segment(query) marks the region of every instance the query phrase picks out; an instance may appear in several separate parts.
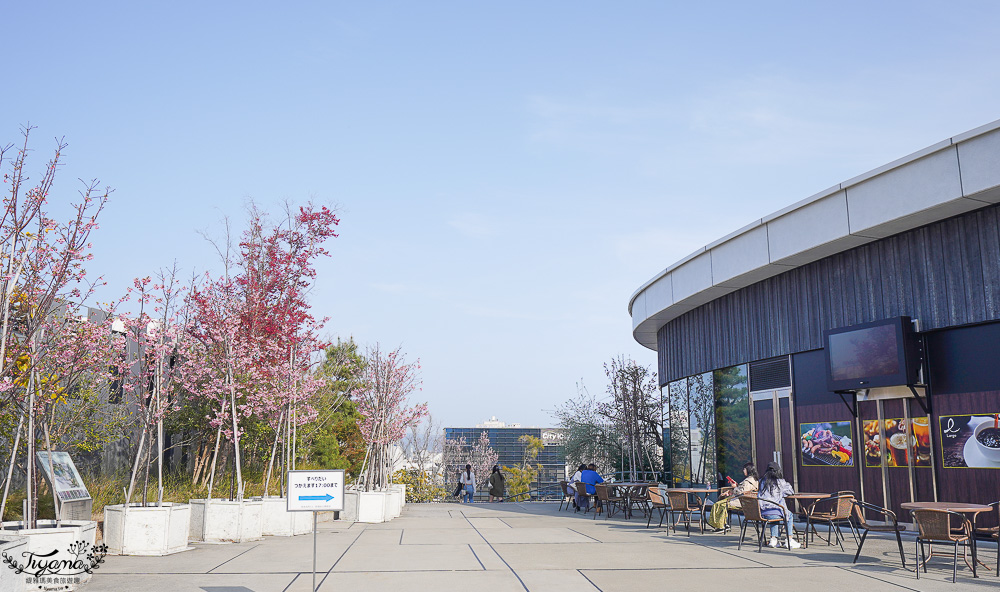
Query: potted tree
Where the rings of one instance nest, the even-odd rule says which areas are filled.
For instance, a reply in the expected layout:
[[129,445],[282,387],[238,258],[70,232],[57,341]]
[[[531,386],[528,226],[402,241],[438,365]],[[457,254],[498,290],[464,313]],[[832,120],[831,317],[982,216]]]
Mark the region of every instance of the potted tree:
[[362,385],[358,392],[357,405],[360,416],[358,425],[366,445],[366,457],[355,491],[345,497],[345,511],[348,517],[360,522],[384,522],[397,516],[402,506],[401,491],[390,489],[395,457],[393,451],[403,438],[408,427],[417,423],[428,411],[425,403],[407,406],[407,400],[410,394],[420,389],[419,361],[408,365],[400,349],[386,352],[377,344],[368,350]]
[[[125,336],[128,351],[135,351],[135,362],[122,370],[123,390],[138,411],[140,433],[124,504],[104,506],[104,540],[111,554],[160,556],[189,550],[188,539],[191,510],[190,505],[163,501],[164,418],[175,408],[170,395],[176,379],[176,358],[187,335],[183,321],[175,309],[179,291],[175,268],[168,273],[161,273],[158,282],[152,282],[150,278],[136,279],[125,299],[135,295],[138,309],[134,316],[116,321],[115,328]],[[156,467],[156,491],[150,500],[150,473],[154,463]],[[141,490],[138,501],[134,502],[137,484]]]
[[4,538],[23,537],[26,550],[39,553],[56,552],[56,559],[69,552],[65,545],[71,537],[76,549],[93,547],[96,523],[90,520],[59,520],[59,499],[55,486],[51,488],[56,511],[55,520],[38,520],[39,470],[38,447],[47,448],[50,476],[53,449],[61,443],[54,440],[51,428],[67,408],[67,396],[87,375],[97,381],[107,370],[98,364],[102,349],[87,341],[110,336],[105,326],[80,322],[81,305],[92,293],[93,284],[87,283],[85,263],[90,259],[90,237],[111,190],[99,190],[97,180],[83,186],[79,201],[72,205],[70,217],[63,223],[48,216],[47,202],[65,144],[59,142],[38,183],[30,185],[26,159],[31,128],[23,129],[24,140],[12,158],[5,158],[12,146],[0,147],[0,162],[10,164],[3,176],[7,192],[0,210],[0,361],[0,402],[17,422],[0,509],[1,516],[6,508],[15,465],[23,468],[27,494],[21,520],[2,523]]

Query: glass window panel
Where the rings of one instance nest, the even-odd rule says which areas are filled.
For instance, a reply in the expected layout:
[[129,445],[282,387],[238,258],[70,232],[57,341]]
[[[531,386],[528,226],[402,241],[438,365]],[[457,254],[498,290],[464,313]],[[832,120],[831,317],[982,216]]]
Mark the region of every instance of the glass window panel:
[[689,425],[688,420],[688,392],[687,378],[668,384],[667,411],[668,415],[670,460],[673,484],[681,485],[690,483],[691,478]]
[[714,398],[712,372],[688,378],[688,392],[691,451],[690,455],[691,471],[691,481],[695,484],[717,484],[717,476]]
[[743,479],[742,468],[744,464],[752,460],[748,377],[746,364],[717,370],[713,373],[715,406],[718,472],[724,477],[729,476],[738,482]]

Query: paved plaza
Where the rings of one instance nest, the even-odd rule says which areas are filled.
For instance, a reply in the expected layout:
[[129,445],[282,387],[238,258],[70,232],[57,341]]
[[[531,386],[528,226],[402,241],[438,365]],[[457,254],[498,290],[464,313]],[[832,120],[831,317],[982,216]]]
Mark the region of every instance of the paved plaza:
[[[674,589],[723,591],[776,589],[808,592],[900,590],[991,590],[1000,588],[1000,578],[984,569],[975,581],[966,567],[960,567],[958,584],[951,584],[951,556],[932,558],[928,574],[916,580],[912,571],[902,571],[894,539],[869,537],[858,565],[850,564],[856,548],[848,533],[847,553],[818,541],[811,548],[792,551],[765,548],[760,554],[752,544],[737,550],[737,535],[666,533],[665,529],[645,528],[645,520],[603,519],[558,510],[555,503],[509,503],[501,504],[408,504],[399,518],[384,524],[321,522],[318,537],[318,589],[328,592],[347,590],[409,592],[459,590],[499,592],[585,592],[591,590],[607,592]],[[311,588],[312,535],[269,538],[253,543],[220,545],[196,544],[194,550],[166,557],[109,557],[84,590],[88,592],[306,592]],[[996,562],[996,545],[983,543],[980,556],[991,568]],[[909,563],[913,555],[913,538],[903,539]]]

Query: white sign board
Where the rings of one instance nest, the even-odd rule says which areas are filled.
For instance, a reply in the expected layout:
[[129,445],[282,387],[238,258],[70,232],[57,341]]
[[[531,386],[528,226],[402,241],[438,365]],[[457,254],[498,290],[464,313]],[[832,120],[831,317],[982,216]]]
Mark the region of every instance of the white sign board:
[[287,504],[287,511],[344,511],[344,487],[345,475],[344,470],[302,470],[300,471],[288,471],[287,476],[288,489]]
[[36,452],[38,463],[42,468],[46,477],[55,490],[60,502],[65,502],[83,499],[87,499],[91,497],[68,452],[58,451],[52,453],[50,473],[49,455],[47,451]]

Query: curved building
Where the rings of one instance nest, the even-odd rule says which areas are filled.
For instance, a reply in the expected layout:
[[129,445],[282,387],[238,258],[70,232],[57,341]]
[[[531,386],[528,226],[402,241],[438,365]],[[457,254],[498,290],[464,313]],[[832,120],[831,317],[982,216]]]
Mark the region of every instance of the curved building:
[[[787,477],[802,491],[854,491],[858,496],[908,517],[900,503],[935,499],[992,502],[1000,489],[1000,445],[995,451],[980,440],[987,423],[1000,409],[1000,120],[956,136],[837,185],[765,217],[698,250],[655,275],[635,292],[629,303],[635,340],[658,353],[658,372],[664,404],[665,461],[675,482],[715,483],[726,476],[738,477],[743,462],[780,460]],[[857,337],[893,325],[900,340],[913,340],[914,352],[893,349],[895,341],[867,342]],[[887,362],[911,367],[913,378],[870,382],[865,374],[892,373],[876,368],[887,355]],[[841,371],[861,378],[854,387],[832,386]],[[840,342],[830,341],[841,330],[845,336]]]

